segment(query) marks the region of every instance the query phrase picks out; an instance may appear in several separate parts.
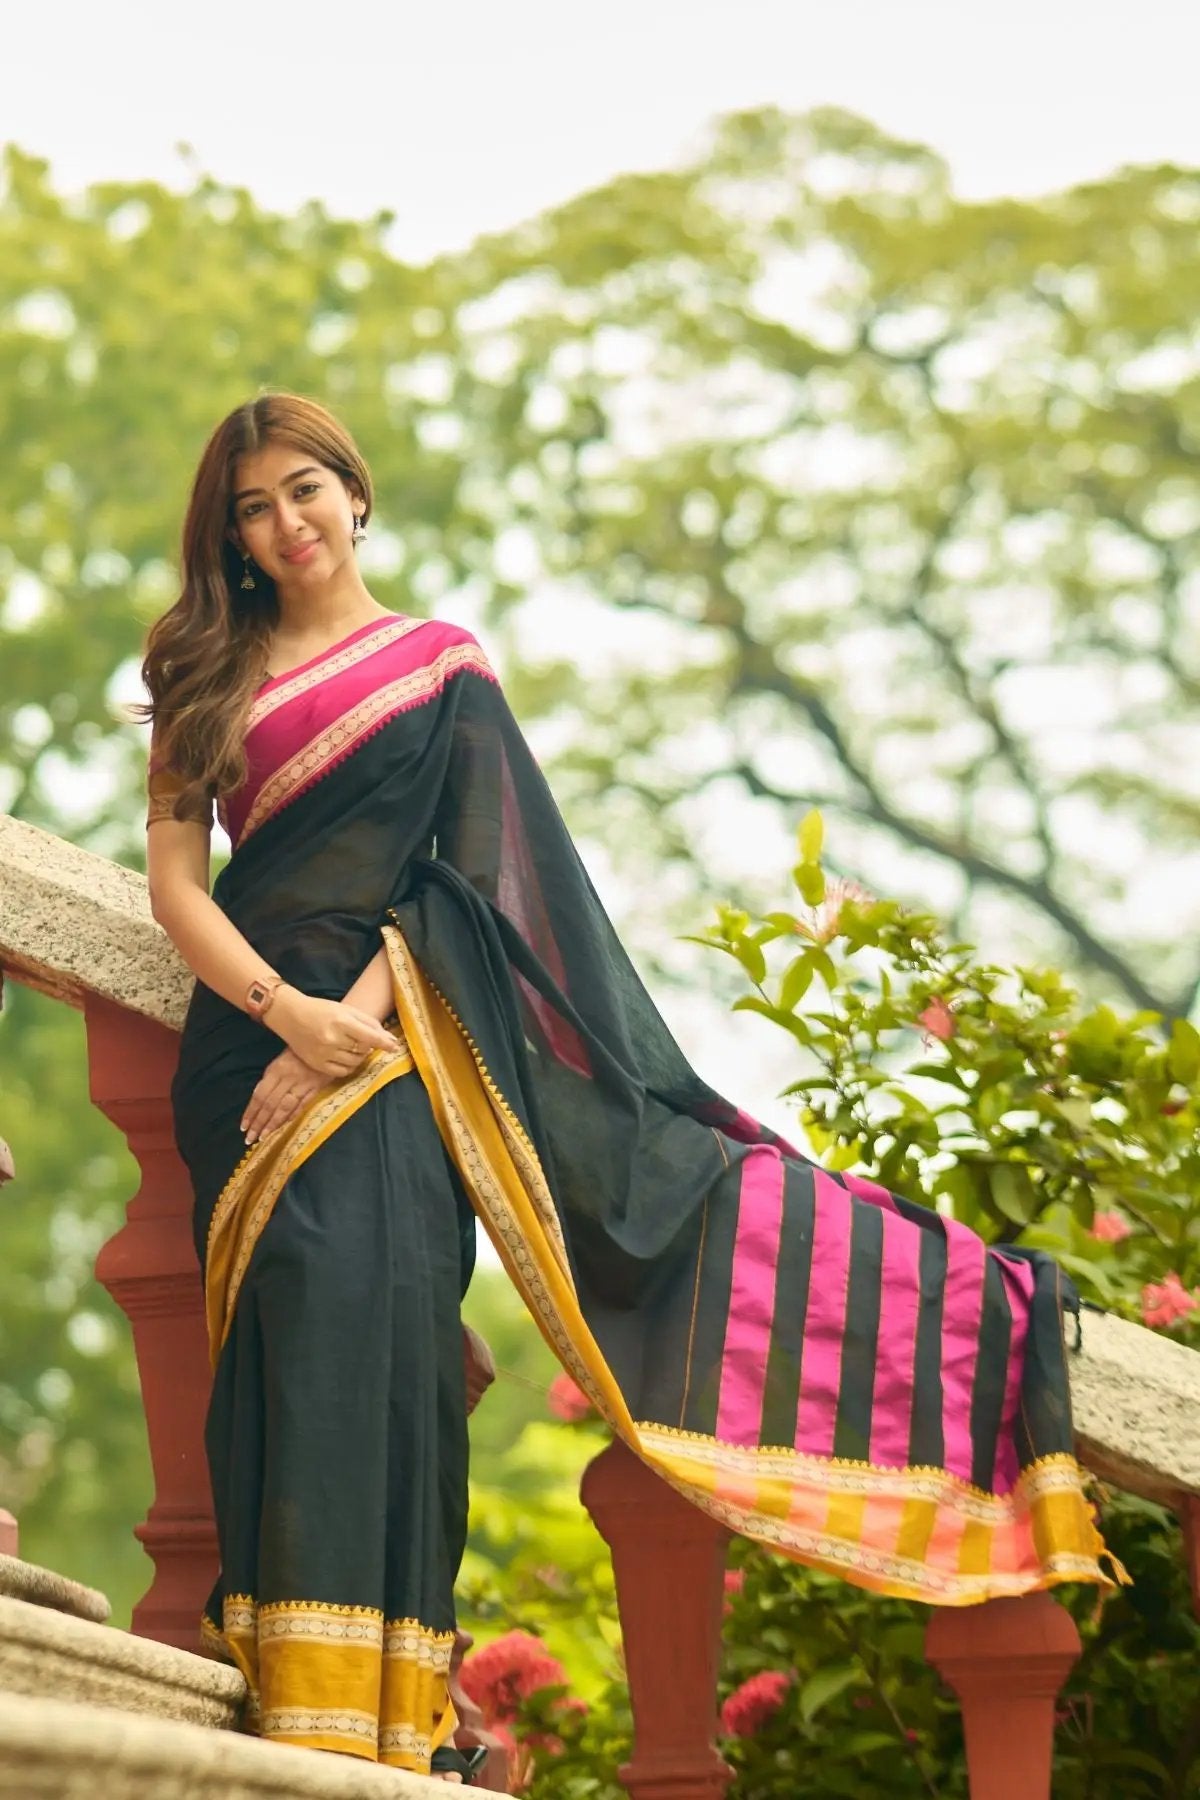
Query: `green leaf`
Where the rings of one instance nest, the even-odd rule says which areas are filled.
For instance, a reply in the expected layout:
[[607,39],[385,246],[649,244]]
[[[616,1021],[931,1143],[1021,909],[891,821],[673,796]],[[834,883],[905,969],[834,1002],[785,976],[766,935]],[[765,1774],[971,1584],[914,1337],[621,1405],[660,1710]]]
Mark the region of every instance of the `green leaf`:
[[1036,1213],[1037,1197],[1028,1173],[1023,1167],[1009,1163],[998,1163],[989,1170],[989,1182],[995,1205],[1004,1217],[1020,1225],[1028,1224]]
[[765,979],[767,971],[765,957],[762,947],[751,938],[743,937],[733,946],[738,960],[754,982],[760,986]]
[[1177,1019],[1172,1023],[1171,1040],[1167,1055],[1167,1068],[1173,1079],[1190,1088],[1200,1074],[1200,1032],[1186,1020]]
[[781,982],[779,1002],[780,1009],[787,1012],[793,1011],[808,989],[813,978],[813,969],[811,952],[803,952],[788,965]]
[[798,839],[801,862],[806,865],[818,865],[822,850],[824,834],[823,819],[819,810],[814,809],[809,811],[801,822],[798,832]]
[[799,1704],[801,1715],[806,1723],[811,1722],[822,1708],[847,1688],[863,1680],[863,1672],[858,1662],[828,1664],[811,1675],[801,1689]]
[[802,897],[807,904],[814,907],[819,906],[825,898],[826,887],[824,874],[819,866],[802,863],[793,868],[793,878]]

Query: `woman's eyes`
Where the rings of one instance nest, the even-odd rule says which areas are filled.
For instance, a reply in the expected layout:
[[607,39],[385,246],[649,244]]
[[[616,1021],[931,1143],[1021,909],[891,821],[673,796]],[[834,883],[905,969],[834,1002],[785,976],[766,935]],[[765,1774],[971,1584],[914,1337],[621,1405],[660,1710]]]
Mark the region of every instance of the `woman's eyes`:
[[[309,482],[300,484],[294,491],[293,498],[298,499],[319,491],[320,483]],[[253,516],[263,503],[254,502],[247,505],[243,512],[243,518],[249,518]]]

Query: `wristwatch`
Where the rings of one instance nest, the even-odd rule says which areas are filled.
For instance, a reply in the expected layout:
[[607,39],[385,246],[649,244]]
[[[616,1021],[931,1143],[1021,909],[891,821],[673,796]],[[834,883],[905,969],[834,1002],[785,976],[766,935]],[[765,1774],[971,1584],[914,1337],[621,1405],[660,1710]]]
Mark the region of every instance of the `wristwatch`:
[[280,986],[285,984],[280,976],[272,976],[265,979],[254,979],[248,986],[245,1001],[245,1009],[250,1016],[262,1020],[268,1011]]

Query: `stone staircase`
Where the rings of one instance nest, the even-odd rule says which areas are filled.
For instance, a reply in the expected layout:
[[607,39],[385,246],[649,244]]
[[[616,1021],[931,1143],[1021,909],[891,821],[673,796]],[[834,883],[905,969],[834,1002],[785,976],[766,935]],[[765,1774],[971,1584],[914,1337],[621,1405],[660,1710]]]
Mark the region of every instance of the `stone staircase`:
[[448,1793],[445,1784],[355,1759],[265,1743],[239,1730],[246,1687],[239,1672],[221,1663],[124,1632],[106,1623],[110,1608],[102,1594],[10,1556],[0,1556],[0,1800],[202,1800],[326,1800],[418,1800]]

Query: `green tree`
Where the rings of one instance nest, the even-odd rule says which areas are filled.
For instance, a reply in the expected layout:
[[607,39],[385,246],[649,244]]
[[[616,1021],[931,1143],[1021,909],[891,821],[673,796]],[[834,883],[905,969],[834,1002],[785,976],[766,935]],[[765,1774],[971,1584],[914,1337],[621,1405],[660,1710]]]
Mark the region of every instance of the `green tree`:
[[1173,167],[1130,171],[1043,201],[958,202],[936,156],[835,111],[799,119],[768,111],[721,120],[693,164],[611,184],[422,270],[388,254],[386,220],[335,221],[317,204],[285,218],[202,176],[182,195],[148,184],[103,184],[76,201],[55,194],[45,165],[10,150],[0,205],[0,439],[8,450],[0,526],[7,785],[12,808],[136,861],[137,740],[112,722],[113,671],[135,657],[143,624],[169,597],[187,473],[219,412],[264,382],[316,392],[347,413],[377,470],[381,497],[370,572],[381,599],[411,611],[483,607],[495,631],[525,653],[512,694],[544,744],[573,820],[682,909],[729,884],[753,834],[765,867],[800,809],[823,803],[856,872],[888,892],[922,892],[984,942],[1037,943],[1100,988],[1174,1015],[1190,1010],[1200,976],[1183,873],[1200,806],[1194,771],[1200,523],[1191,470],[1199,397],[1187,324],[1200,290],[1200,175]]

